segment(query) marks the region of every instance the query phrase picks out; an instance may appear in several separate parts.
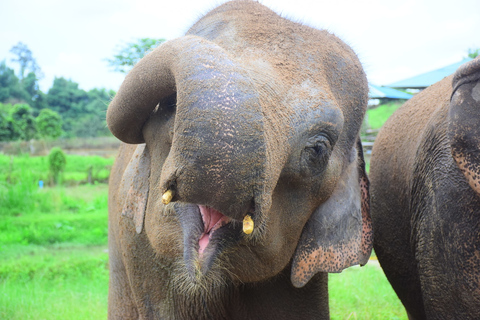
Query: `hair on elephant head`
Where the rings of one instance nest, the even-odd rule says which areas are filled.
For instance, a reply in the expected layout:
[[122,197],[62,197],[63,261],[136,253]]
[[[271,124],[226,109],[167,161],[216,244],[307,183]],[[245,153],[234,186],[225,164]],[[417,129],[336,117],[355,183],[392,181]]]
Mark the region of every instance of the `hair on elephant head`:
[[368,185],[358,134],[367,104],[368,85],[362,67],[351,49],[332,34],[286,20],[260,4],[252,1],[232,1],[214,9],[192,26],[185,36],[166,42],[142,59],[127,76],[107,110],[107,123],[113,134],[125,143],[120,149],[110,180],[110,279],[109,309],[110,315],[128,314],[145,318],[266,318],[291,314],[294,318],[328,317],[327,272],[339,272],[348,266],[367,263],[372,245]]

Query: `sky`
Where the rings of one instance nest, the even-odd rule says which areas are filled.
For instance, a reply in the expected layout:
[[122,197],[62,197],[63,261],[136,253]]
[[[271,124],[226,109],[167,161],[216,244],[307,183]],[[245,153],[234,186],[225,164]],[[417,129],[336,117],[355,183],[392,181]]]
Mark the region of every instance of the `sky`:
[[[64,77],[78,83],[81,89],[103,88],[117,90],[126,75],[111,70],[105,60],[112,57],[121,45],[144,37],[172,39],[182,36],[201,16],[225,1],[219,0],[89,0],[76,1],[55,0],[0,0],[0,61],[5,60],[9,67],[15,67],[10,49],[20,41],[27,45],[45,76],[40,82],[40,88],[46,93],[51,86],[55,77]],[[461,61],[466,55],[469,48],[480,48],[480,0],[364,0],[337,0],[333,1],[313,0],[260,0],[260,2],[286,18],[320,29],[325,29],[334,34],[352,47],[359,57],[372,84],[385,85]]]

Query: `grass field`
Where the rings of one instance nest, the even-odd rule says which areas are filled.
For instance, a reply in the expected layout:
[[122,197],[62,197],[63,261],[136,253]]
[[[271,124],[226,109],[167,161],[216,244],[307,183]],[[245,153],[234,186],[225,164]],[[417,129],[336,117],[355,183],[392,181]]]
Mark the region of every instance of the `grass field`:
[[365,120],[367,128],[376,130],[381,128],[385,121],[403,104],[399,102],[389,102],[391,103],[384,104],[372,109],[368,109],[366,113]]
[[[67,158],[67,169],[64,176],[69,176],[66,186],[39,189],[38,181],[46,173],[45,160],[40,157],[9,157],[0,155],[0,319],[106,319],[108,286],[107,219],[107,185],[101,182],[93,185],[83,184],[89,164],[99,162],[108,169],[112,161],[93,157]],[[404,310],[377,263],[373,261],[363,267],[352,267],[339,274],[330,274],[330,303],[332,319],[407,319]]]

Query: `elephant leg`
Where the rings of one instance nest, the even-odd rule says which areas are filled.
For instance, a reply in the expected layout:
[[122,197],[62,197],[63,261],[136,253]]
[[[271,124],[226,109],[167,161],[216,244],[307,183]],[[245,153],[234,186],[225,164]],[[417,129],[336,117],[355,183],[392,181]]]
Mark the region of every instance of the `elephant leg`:
[[139,315],[136,308],[133,295],[127,275],[125,267],[121,258],[121,254],[118,250],[114,235],[111,234],[109,241],[109,259],[110,271],[108,303],[108,319],[139,319]]
[[[391,215],[380,215],[380,217],[376,217],[373,224],[385,226],[390,224],[393,227],[379,230],[374,229],[375,233],[374,237],[375,241],[374,249],[382,267],[390,283],[403,304],[408,314],[409,319],[424,319],[425,317],[420,281],[415,257],[410,244],[410,232],[409,227],[402,226],[402,224],[391,219]],[[407,212],[395,212],[392,216],[407,215]]]
[[[372,158],[371,167],[376,169],[371,171],[372,191],[372,218],[374,234],[374,250],[387,278],[409,314],[409,319],[424,319],[425,317],[417,264],[411,241],[411,214],[409,208],[409,192],[406,187],[406,173],[398,168],[393,172],[381,170],[384,163],[394,163],[393,159],[384,152],[375,154]],[[391,181],[392,176],[397,180]]]

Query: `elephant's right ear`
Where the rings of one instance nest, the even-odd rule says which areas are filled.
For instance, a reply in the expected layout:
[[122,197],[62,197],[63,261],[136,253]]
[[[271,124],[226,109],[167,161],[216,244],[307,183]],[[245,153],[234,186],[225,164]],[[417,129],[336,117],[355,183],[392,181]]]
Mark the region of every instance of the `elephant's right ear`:
[[130,161],[124,172],[122,180],[123,190],[129,189],[128,190],[122,210],[122,217],[125,217],[132,221],[138,234],[142,232],[149,190],[150,164],[150,156],[145,144],[140,144],[136,149],[132,156]]
[[453,90],[449,108],[448,129],[447,133],[450,142],[452,155],[460,169],[466,178],[471,188],[478,194],[480,194],[480,57],[477,58],[461,66],[455,73],[452,84]]
[[373,234],[370,213],[369,182],[365,170],[362,147],[359,139],[357,145],[358,159],[352,163],[344,172],[330,198],[314,211],[304,227],[293,259],[291,277],[292,284],[296,287],[303,287],[317,272],[340,272],[347,267],[358,264],[365,265],[370,257],[373,244]]

